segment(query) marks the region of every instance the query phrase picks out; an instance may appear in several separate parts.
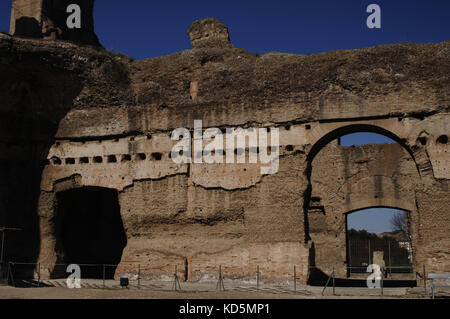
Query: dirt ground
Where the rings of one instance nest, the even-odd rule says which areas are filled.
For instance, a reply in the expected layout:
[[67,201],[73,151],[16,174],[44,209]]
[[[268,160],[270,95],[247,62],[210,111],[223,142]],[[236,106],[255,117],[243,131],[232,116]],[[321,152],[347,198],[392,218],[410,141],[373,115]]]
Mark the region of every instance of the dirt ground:
[[404,289],[392,288],[386,292],[382,297],[379,292],[368,292],[367,289],[362,290],[357,288],[337,288],[335,297],[329,290],[323,297],[321,294],[322,287],[313,287],[309,292],[287,293],[273,293],[262,291],[203,291],[199,292],[191,291],[157,291],[153,290],[121,289],[99,289],[93,288],[71,289],[59,287],[25,288],[18,288],[7,286],[0,286],[0,299],[312,299],[333,298],[358,299],[362,298],[366,299],[393,298],[430,298],[429,296],[425,297],[421,291],[407,291]]

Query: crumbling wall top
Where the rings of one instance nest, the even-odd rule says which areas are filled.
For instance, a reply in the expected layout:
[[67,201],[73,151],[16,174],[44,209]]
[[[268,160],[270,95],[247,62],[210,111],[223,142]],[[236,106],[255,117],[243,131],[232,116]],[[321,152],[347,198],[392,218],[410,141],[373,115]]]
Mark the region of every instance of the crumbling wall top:
[[190,38],[191,42],[192,48],[213,47],[217,47],[221,48],[232,47],[230,40],[228,29],[219,19],[215,18],[205,18],[207,19],[198,20],[192,23],[190,27],[187,32]]

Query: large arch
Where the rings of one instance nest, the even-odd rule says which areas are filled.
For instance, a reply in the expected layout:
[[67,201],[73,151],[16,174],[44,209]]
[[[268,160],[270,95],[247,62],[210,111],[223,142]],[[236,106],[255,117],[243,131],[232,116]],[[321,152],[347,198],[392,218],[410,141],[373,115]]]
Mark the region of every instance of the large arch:
[[[344,135],[360,132],[369,132],[383,135],[395,141],[403,147],[411,156],[415,160],[414,151],[405,143],[407,142],[406,137],[402,137],[396,133],[380,125],[385,123],[381,122],[367,121],[369,122],[359,122],[350,124],[346,123],[339,123],[337,126],[336,123],[325,123],[317,126],[311,134],[312,137],[310,141],[312,147],[308,153],[307,158],[307,162],[312,162],[314,158],[322,148],[333,140]],[[402,127],[401,132],[406,133]],[[397,128],[398,133],[400,133],[400,128]]]
[[415,210],[415,205],[410,201],[393,197],[385,197],[381,198],[362,199],[358,201],[352,201],[350,205],[345,208],[346,211],[345,214],[350,214],[357,211],[370,208],[387,208],[400,209],[406,211],[410,211],[410,212]]
[[[314,193],[312,177],[314,167],[313,162],[320,152],[334,140],[344,135],[359,132],[370,132],[384,135],[397,142],[405,152],[411,161],[410,165],[413,177],[413,183],[421,179],[421,163],[417,163],[415,159],[415,153],[403,136],[407,136],[407,130],[403,131],[401,137],[386,128],[375,125],[372,120],[368,122],[348,123],[319,123],[312,135],[311,141],[315,141],[307,153],[306,174],[308,185],[304,195],[305,241],[312,243],[313,250],[311,254],[311,264],[322,272],[326,273],[335,265],[339,277],[343,278],[347,276],[346,262],[347,258],[346,243],[346,214],[359,210],[372,207],[385,207],[398,208],[410,212],[414,215],[417,210],[416,206],[414,188],[409,189],[406,197],[404,193],[396,193],[395,191],[399,186],[396,178],[388,164],[380,165],[375,172],[368,170],[360,172],[356,175],[345,176],[344,181],[339,182],[342,187],[336,192],[323,192],[325,199]],[[346,162],[353,163],[352,158],[345,158]],[[392,148],[398,151],[399,147],[394,144]],[[417,227],[412,227],[413,232],[417,231]],[[337,197],[335,201],[327,199]],[[379,191],[386,187],[386,192]],[[396,126],[392,120],[388,122]],[[416,223],[416,217],[411,222]],[[385,119],[379,122],[386,123]],[[369,159],[375,161],[378,159]]]
[[311,147],[307,154],[307,162],[310,163],[321,149],[335,138],[348,134],[360,132],[369,132],[383,135],[395,141],[405,149],[410,154],[416,165],[419,175],[424,178],[433,178],[433,167],[424,145],[427,140],[426,136],[421,137],[421,133],[414,121],[408,119],[394,118],[385,118],[364,120],[329,122],[321,122],[313,126],[308,136],[307,142]]

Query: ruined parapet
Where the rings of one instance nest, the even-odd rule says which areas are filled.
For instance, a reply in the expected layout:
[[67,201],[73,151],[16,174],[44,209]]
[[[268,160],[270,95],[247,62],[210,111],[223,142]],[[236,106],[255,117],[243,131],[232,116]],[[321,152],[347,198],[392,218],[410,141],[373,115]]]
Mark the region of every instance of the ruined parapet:
[[[96,45],[100,45],[97,37],[94,32],[93,10],[94,6],[94,0],[13,0],[12,4],[10,28],[10,34],[21,37],[67,40],[81,44]],[[67,9],[73,4],[78,5],[80,9],[80,18],[81,22],[79,27],[69,28],[67,24],[68,17],[70,16],[72,11]]]
[[190,38],[191,42],[192,48],[202,48],[206,47],[213,48],[213,47],[220,48],[231,48],[232,46],[229,35],[228,29],[221,21],[216,18],[205,18],[207,19],[198,20],[192,23],[190,27],[187,32]]
[[42,0],[38,1],[28,0],[13,0],[12,4],[10,26],[10,34],[19,36],[37,38],[41,37],[42,8]]

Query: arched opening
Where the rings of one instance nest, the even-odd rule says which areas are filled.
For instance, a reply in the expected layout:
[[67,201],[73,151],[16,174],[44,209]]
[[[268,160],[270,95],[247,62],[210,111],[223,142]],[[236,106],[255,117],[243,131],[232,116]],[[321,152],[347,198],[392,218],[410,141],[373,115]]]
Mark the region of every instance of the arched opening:
[[57,265],[51,277],[66,276],[65,272],[68,264],[78,264],[81,268],[81,278],[103,278],[104,270],[106,279],[113,279],[116,267],[120,262],[123,250],[126,245],[126,236],[121,217],[117,191],[110,189],[95,187],[84,187],[61,192],[56,194],[56,210],[54,226],[56,241],[56,251],[58,256]]
[[[335,129],[321,137],[319,140],[317,140],[311,149],[308,154],[308,162],[311,164],[314,158],[321,149],[334,140],[341,140],[343,137],[353,135],[364,133],[367,135],[371,134],[372,135],[374,134],[385,139],[386,138],[395,142],[402,146],[413,158],[414,156],[412,150],[406,145],[405,141],[393,133],[381,127],[375,125],[369,124],[350,124],[352,125],[343,126]],[[358,145],[368,144],[367,141],[363,143]],[[347,144],[350,145],[357,145],[355,144]]]
[[[367,275],[366,268],[362,271],[364,280],[356,284],[351,280],[354,278],[350,263],[358,262],[356,257],[350,260],[352,252],[348,244],[350,230],[347,226],[347,217],[357,216],[356,212],[366,208],[400,208],[413,214],[415,207],[413,183],[415,179],[420,177],[413,153],[404,140],[386,129],[368,124],[353,124],[335,128],[327,132],[326,124],[319,129],[326,133],[314,143],[307,156],[307,169],[305,173],[308,179],[308,187],[304,193],[305,241],[311,244],[310,260],[311,270],[309,284],[324,284],[334,268],[341,285],[365,285]],[[369,255],[372,263],[374,257],[373,252],[377,245],[382,245],[383,240],[373,242],[371,252],[367,251],[365,260],[359,262],[368,264]],[[383,253],[382,259],[386,258],[385,265],[389,265],[389,239],[386,240],[386,253],[380,248]],[[392,241],[392,250],[396,249],[396,242]],[[415,223],[410,218],[407,223]],[[410,262],[406,266],[411,271]],[[393,271],[394,266],[388,270]]]
[[347,270],[349,278],[358,278],[365,279],[367,276],[367,267],[372,264],[376,264],[385,270],[385,277],[389,279],[404,280],[411,279],[408,274],[412,274],[412,246],[409,227],[410,221],[410,212],[402,209],[386,207],[371,207],[347,213],[346,216]]
[[342,146],[351,146],[371,144],[383,144],[396,143],[396,141],[384,135],[372,132],[358,132],[356,133],[352,133],[348,134],[338,137],[338,144]]

